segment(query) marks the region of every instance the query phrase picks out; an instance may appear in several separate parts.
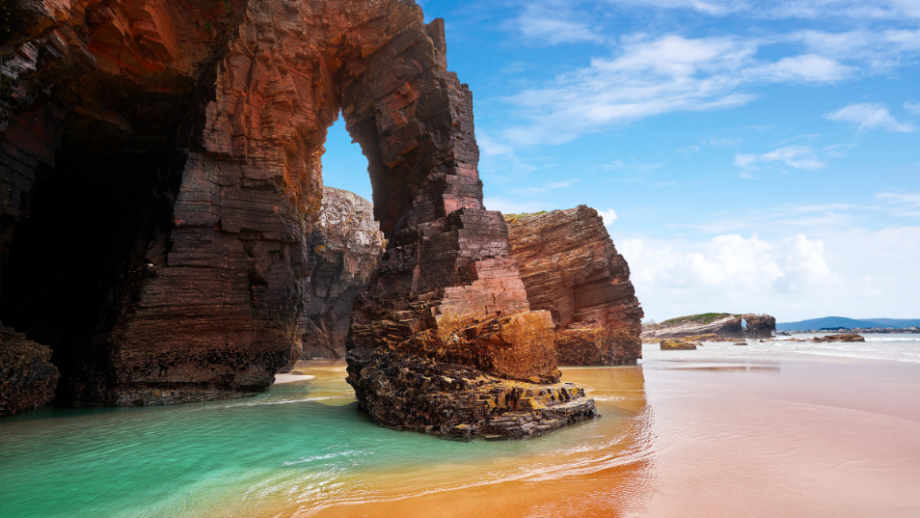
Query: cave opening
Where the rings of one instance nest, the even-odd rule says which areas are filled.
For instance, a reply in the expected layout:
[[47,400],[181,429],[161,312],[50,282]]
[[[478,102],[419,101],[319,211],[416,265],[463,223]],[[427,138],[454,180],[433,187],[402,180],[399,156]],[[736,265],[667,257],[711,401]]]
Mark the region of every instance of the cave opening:
[[[53,119],[59,138],[49,161],[37,164],[29,193],[23,196],[23,212],[27,217],[9,226],[9,243],[4,251],[0,289],[0,321],[53,350],[51,361],[62,372],[55,400],[62,403],[73,400],[104,400],[111,380],[108,334],[120,317],[126,298],[134,297],[144,276],[137,266],[155,260],[148,252],[150,239],[169,224],[172,201],[179,188],[183,155],[170,142],[189,102],[187,95],[148,99],[139,95],[127,111],[134,114],[134,127],[72,112]],[[58,112],[50,103],[39,109]],[[145,118],[157,121],[145,126]],[[174,107],[164,111],[163,104]]]

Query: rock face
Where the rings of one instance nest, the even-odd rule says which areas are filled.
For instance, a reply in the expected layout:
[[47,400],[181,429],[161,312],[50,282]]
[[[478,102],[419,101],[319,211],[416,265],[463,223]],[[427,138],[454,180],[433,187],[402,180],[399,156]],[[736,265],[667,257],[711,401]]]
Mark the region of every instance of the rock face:
[[753,314],[735,315],[727,313],[707,313],[671,319],[658,324],[646,325],[641,334],[642,340],[653,341],[666,338],[683,338],[700,335],[714,334],[728,340],[740,338],[756,339],[772,337],[775,330],[775,320],[774,316]]
[[354,298],[365,289],[376,266],[378,257],[384,250],[385,241],[373,214],[373,205],[368,201],[350,192],[325,186],[319,225],[319,237],[314,234],[316,265],[311,276],[312,294],[305,308],[304,332],[302,339],[302,359],[325,358],[345,358],[346,342]]
[[[2,45],[4,82],[0,91],[0,180],[2,289],[0,316],[11,325],[50,345],[62,374],[60,397],[128,405],[161,404],[241,396],[269,387],[275,372],[299,355],[314,300],[323,193],[320,161],[327,129],[341,112],[348,130],[365,155],[374,192],[374,213],[388,242],[366,292],[356,299],[348,344],[353,364],[379,347],[389,351],[372,368],[383,370],[418,356],[392,349],[420,333],[432,331],[420,341],[451,339],[460,330],[500,364],[510,335],[527,332],[509,320],[509,332],[489,328],[480,340],[465,331],[490,320],[531,311],[501,214],[483,207],[470,90],[447,70],[444,20],[427,23],[414,0],[233,0],[189,3],[154,0],[14,1]],[[409,426],[370,403],[376,384],[359,389],[359,401],[381,425]],[[522,363],[541,366],[537,378],[550,379],[556,367],[542,361],[550,353],[543,348]],[[430,405],[437,394],[413,393],[413,405]]]
[[586,399],[583,389],[572,384],[538,384],[508,381],[459,364],[443,363],[422,357],[402,354],[380,349],[355,349],[349,353],[348,380],[355,389],[361,408],[369,412],[377,423],[394,428],[412,430],[446,438],[469,439],[476,437],[493,438],[520,438],[546,433],[567,425],[598,416],[592,400]]
[[52,401],[59,376],[59,370],[50,362],[51,350],[47,347],[26,339],[24,335],[0,325],[0,417],[35,409]]
[[531,308],[550,311],[556,328],[556,347],[559,365],[617,365],[635,363],[641,356],[640,332],[643,313],[629,277],[629,267],[622,255],[618,254],[601,218],[595,209],[583,205],[576,208],[529,215],[506,215],[513,257],[517,260]]

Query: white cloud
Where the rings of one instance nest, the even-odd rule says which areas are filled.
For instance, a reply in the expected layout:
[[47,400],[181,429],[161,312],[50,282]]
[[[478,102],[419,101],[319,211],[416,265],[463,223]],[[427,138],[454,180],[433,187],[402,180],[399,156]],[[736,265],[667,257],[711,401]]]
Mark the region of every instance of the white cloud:
[[840,280],[829,268],[824,257],[824,246],[821,241],[809,239],[801,234],[785,239],[767,241],[755,234],[748,239],[736,234],[715,236],[709,242],[685,244],[679,247],[656,244],[640,239],[628,239],[621,242],[619,248],[630,264],[633,282],[640,286],[662,285],[671,288],[732,290],[741,293],[790,292],[816,286],[825,287],[839,284]]
[[607,211],[598,210],[599,215],[603,218],[605,226],[609,226],[613,225],[618,218],[617,213],[612,209],[605,210]]
[[849,122],[856,126],[859,131],[875,129],[882,129],[891,132],[911,132],[915,131],[914,127],[907,123],[902,123],[894,119],[884,105],[875,103],[860,103],[847,106],[825,116],[828,120],[842,122]]
[[574,179],[570,181],[560,181],[547,183],[541,186],[528,187],[524,188],[515,188],[510,191],[516,194],[530,194],[543,193],[548,191],[572,186],[573,182],[577,182],[579,179]]
[[920,17],[920,3],[915,0],[775,0],[769,1],[739,0],[606,0],[610,3],[663,8],[679,8],[692,10],[702,13],[717,16],[735,15],[756,18],[781,19],[790,18],[837,18],[846,17],[862,19],[869,18],[887,19],[914,18]]
[[533,121],[529,124],[508,128],[502,135],[512,144],[534,145],[542,143],[561,144],[586,133],[669,112],[723,109],[743,105],[757,98],[745,88],[756,84],[779,83],[799,83],[818,84],[834,82],[853,76],[858,70],[833,58],[812,53],[788,56],[772,61],[757,58],[761,46],[782,42],[759,39],[724,37],[687,38],[677,34],[653,38],[643,35],[634,35],[623,39],[618,52],[611,58],[594,58],[590,65],[560,76],[544,86],[526,89],[506,100],[518,107],[518,114]]
[[735,156],[735,164],[741,167],[750,167],[759,162],[767,163],[776,162],[781,162],[790,167],[805,170],[811,170],[823,168],[827,165],[817,158],[810,146],[793,145],[784,147],[768,153],[758,155],[754,154],[739,154]]
[[585,21],[574,19],[573,14],[566,3],[561,3],[556,1],[528,3],[522,14],[511,23],[527,40],[554,45],[569,43],[604,43],[606,38],[592,29]]
[[905,102],[903,106],[909,112],[915,114],[920,114],[920,103],[915,103]]
[[[856,228],[842,233],[831,233],[821,239],[808,238],[804,233],[777,239],[767,239],[754,235],[748,238],[735,234],[720,235],[705,241],[658,240],[642,238],[627,239],[617,242],[617,247],[629,263],[637,295],[649,317],[659,320],[690,314],[715,311],[764,312],[777,316],[780,321],[792,321],[836,314],[863,318],[867,311],[907,317],[903,305],[910,306],[916,289],[920,289],[920,280],[912,274],[913,264],[920,261],[920,227],[901,227],[870,231]],[[871,254],[853,254],[854,242],[878,252]]]
[[886,208],[890,214],[899,217],[916,218],[920,218],[920,194],[883,193],[878,193],[875,198],[887,201],[890,205]]

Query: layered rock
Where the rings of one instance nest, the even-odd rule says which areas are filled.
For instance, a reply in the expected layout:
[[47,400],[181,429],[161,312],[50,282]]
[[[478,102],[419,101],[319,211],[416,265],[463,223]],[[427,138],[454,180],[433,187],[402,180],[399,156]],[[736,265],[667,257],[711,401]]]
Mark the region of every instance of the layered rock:
[[693,315],[672,319],[656,324],[645,325],[640,338],[647,341],[656,341],[667,338],[684,338],[705,335],[715,335],[726,340],[745,338],[755,339],[772,337],[775,330],[775,318],[765,314],[746,314],[742,315],[725,313],[708,313],[704,314]]
[[45,346],[26,339],[25,335],[0,325],[0,417],[35,409],[51,402],[54,396],[55,389],[60,375],[58,369],[50,362],[51,350]]
[[[0,89],[2,218],[3,292],[0,312],[9,323],[51,345],[63,375],[61,396],[126,405],[162,404],[246,395],[270,386],[275,372],[296,356],[309,327],[323,262],[321,255],[322,153],[326,132],[339,113],[368,160],[377,220],[387,240],[386,250],[365,294],[356,301],[349,346],[358,358],[375,348],[397,345],[429,329],[437,342],[490,320],[530,311],[501,214],[483,207],[470,90],[446,69],[444,20],[427,23],[413,0],[348,0],[180,2],[153,0],[18,1],[13,32],[2,40],[4,86]],[[396,363],[414,355],[387,349]],[[504,337],[481,345],[502,349]],[[415,394],[416,404],[428,404],[427,394]]]
[[555,339],[559,365],[617,365],[635,363],[641,356],[641,321],[643,313],[629,277],[629,267],[624,257],[618,253],[597,211],[584,205],[573,209],[526,215],[506,215],[513,256],[518,263],[531,308],[550,311],[556,328]]
[[383,252],[385,241],[373,214],[373,204],[349,191],[324,186],[323,193],[322,212],[318,225],[319,232],[314,234],[316,265],[311,276],[312,294],[305,307],[302,340],[302,359],[329,358],[345,358],[346,342],[354,298],[365,289],[376,266],[379,255]]

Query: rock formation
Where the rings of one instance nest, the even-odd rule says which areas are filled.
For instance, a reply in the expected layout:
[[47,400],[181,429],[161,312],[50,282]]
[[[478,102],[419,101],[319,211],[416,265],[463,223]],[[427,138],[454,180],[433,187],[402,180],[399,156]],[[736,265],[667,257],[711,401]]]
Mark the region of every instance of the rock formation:
[[513,256],[518,262],[531,309],[550,311],[555,327],[557,357],[560,365],[618,365],[636,362],[641,356],[640,332],[643,313],[629,277],[629,267],[622,255],[618,254],[601,218],[595,209],[583,205],[576,208],[529,215],[506,215]]
[[747,314],[742,315],[725,313],[708,313],[704,314],[693,315],[672,319],[659,323],[644,326],[641,336],[642,340],[649,341],[655,341],[666,338],[683,338],[711,334],[716,335],[726,340],[732,340],[742,338],[755,339],[772,337],[775,330],[775,318],[769,315]]
[[817,343],[838,342],[865,342],[865,338],[860,335],[856,334],[838,334],[836,335],[829,335],[822,337],[814,337],[813,341]]
[[312,293],[305,306],[304,332],[302,339],[302,359],[323,358],[344,358],[346,341],[354,299],[356,295],[366,288],[385,243],[383,236],[373,215],[373,207],[370,202],[350,192],[324,186],[321,216],[318,225],[319,233],[314,232],[316,265],[311,276]]
[[[308,329],[322,200],[321,156],[327,129],[341,112],[347,129],[368,160],[376,216],[388,244],[366,293],[356,300],[349,339],[354,377],[360,404],[382,425],[412,427],[394,414],[380,414],[370,402],[379,386],[360,384],[392,366],[426,359],[397,348],[420,332],[432,331],[421,340],[453,340],[457,331],[497,358],[507,353],[507,337],[527,335],[541,316],[499,321],[480,338],[473,336],[484,321],[531,311],[500,214],[483,207],[470,91],[447,68],[443,19],[426,24],[414,0],[223,0],[219,2],[164,2],[160,0],[13,1],[8,32],[2,37],[3,71],[0,149],[0,253],[2,257],[0,317],[51,347],[63,377],[59,396],[124,405],[161,404],[241,396],[269,387],[277,370],[290,362]],[[551,379],[556,366],[528,360],[539,380]],[[432,405],[437,394],[413,393],[413,405]],[[519,350],[541,359],[555,353],[542,346]],[[379,347],[387,350],[373,366],[360,361]],[[511,404],[491,416],[522,409]]]
[[684,339],[663,339],[660,343],[660,350],[696,350],[700,344]]
[[35,409],[52,401],[59,376],[59,370],[50,362],[51,350],[47,347],[26,339],[24,335],[0,325],[0,417]]

